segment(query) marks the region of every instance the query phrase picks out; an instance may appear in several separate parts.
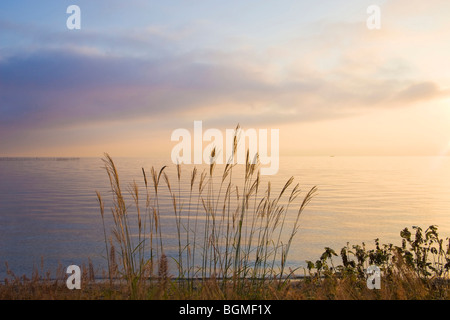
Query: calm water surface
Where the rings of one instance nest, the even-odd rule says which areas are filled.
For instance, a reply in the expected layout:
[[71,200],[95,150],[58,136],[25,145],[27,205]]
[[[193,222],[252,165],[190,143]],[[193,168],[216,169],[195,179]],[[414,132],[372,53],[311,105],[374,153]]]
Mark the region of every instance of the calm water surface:
[[[400,244],[399,233],[404,227],[438,225],[441,236],[450,237],[450,157],[285,157],[280,160],[280,170],[276,176],[264,177],[271,181],[274,190],[280,190],[289,177],[293,176],[305,192],[313,186],[317,186],[319,192],[307,208],[301,219],[301,227],[290,252],[290,266],[305,266],[304,260],[316,260],[326,246],[338,249],[347,244],[373,243],[374,238],[380,238],[381,242]],[[0,159],[0,278],[6,275],[5,260],[16,275],[31,274],[33,267],[41,268],[41,257],[44,262],[44,270],[54,269],[57,265],[86,264],[89,258],[100,268],[106,266],[102,224],[95,192],[100,191],[107,199],[109,182],[100,158],[83,158],[75,160],[58,161],[47,159]],[[124,186],[134,180],[142,182],[142,167],[149,171],[152,165],[157,168],[171,163],[158,159],[116,158],[116,163]],[[166,236],[175,239],[175,225],[167,202],[161,206],[167,216],[163,226]],[[169,176],[176,182],[176,173],[172,165],[168,169]],[[182,167],[187,183],[190,167]]]

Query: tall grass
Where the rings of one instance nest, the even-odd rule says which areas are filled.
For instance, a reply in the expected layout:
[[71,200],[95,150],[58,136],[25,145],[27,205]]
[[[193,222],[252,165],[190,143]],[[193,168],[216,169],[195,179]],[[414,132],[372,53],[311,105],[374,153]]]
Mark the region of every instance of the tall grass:
[[[198,289],[199,284],[214,280],[221,291],[226,292],[231,287],[234,294],[257,295],[268,285],[274,285],[280,289],[286,284],[295,270],[287,268],[290,248],[300,226],[300,217],[316,192],[316,187],[307,190],[297,205],[297,199],[301,194],[299,184],[293,185],[294,179],[290,178],[277,193],[269,181],[264,190],[257,159],[251,162],[248,151],[244,168],[237,168],[230,159],[221,173],[217,174],[215,161],[200,173],[196,167],[189,174],[188,191],[182,181],[183,174],[181,165],[176,165],[176,183],[172,184],[165,166],[158,170],[152,167],[149,173],[142,167],[143,178],[145,189],[141,192],[136,181],[127,188],[134,206],[127,203],[117,168],[112,158],[106,153],[103,160],[110,183],[112,199],[111,212],[113,224],[111,232],[106,230],[104,201],[101,194],[97,193],[102,219],[110,280],[118,276],[112,273],[112,248],[118,247],[120,257],[119,271],[121,279],[125,280],[133,297],[138,297],[151,280],[163,280],[169,276],[168,261],[174,261],[176,268],[172,275],[176,280],[177,285],[190,292]],[[167,216],[173,216],[176,229],[176,254],[167,242],[168,230],[164,230],[162,220]],[[160,201],[170,201],[171,209],[161,208]],[[214,148],[210,159],[215,160],[217,154]],[[298,206],[295,211],[289,209],[294,205]],[[237,145],[235,137],[235,151]]]
[[[6,266],[8,276],[0,286],[0,299],[167,299],[249,299],[253,298],[270,299],[306,299],[401,300],[405,299],[414,300],[422,299],[431,300],[450,299],[450,241],[448,236],[445,240],[438,235],[436,226],[431,226],[424,231],[419,227],[413,227],[413,232],[405,227],[400,233],[402,240],[401,247],[390,244],[382,244],[376,238],[374,249],[368,249],[365,244],[342,247],[340,251],[342,264],[332,260],[339,256],[333,249],[327,247],[316,263],[307,260],[309,275],[305,273],[305,277],[291,281],[289,285],[280,286],[281,281],[267,281],[263,291],[251,281],[244,282],[245,290],[236,290],[231,279],[228,283],[215,278],[201,279],[191,288],[188,281],[178,281],[171,279],[168,269],[168,257],[163,254],[158,264],[157,271],[152,281],[138,282],[134,292],[130,291],[130,285],[125,281],[116,281],[109,282],[95,281],[94,268],[92,264],[82,266],[82,290],[68,290],[65,284],[68,277],[61,264],[54,275],[49,271],[45,272],[43,259],[39,268],[35,267],[31,278],[16,275]],[[365,269],[370,265],[377,265],[381,270],[381,289],[371,290],[367,287],[367,276]],[[115,262],[114,243],[109,242],[110,254],[109,269],[113,277],[120,274]]]

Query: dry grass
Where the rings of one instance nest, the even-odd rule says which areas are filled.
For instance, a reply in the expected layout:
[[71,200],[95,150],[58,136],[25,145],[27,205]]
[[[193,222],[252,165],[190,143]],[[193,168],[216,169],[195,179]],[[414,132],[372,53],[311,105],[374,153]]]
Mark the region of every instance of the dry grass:
[[[129,285],[127,280],[118,272],[112,274],[113,280],[108,282],[106,273],[101,276],[107,281],[96,281],[92,265],[82,266],[82,290],[68,290],[65,283],[67,277],[62,267],[57,268],[56,279],[50,279],[50,271],[42,275],[36,270],[30,279],[16,276],[12,271],[8,270],[8,277],[4,284],[0,284],[0,300],[124,300],[129,299],[166,300],[323,300],[450,300],[450,283],[447,274],[443,277],[432,276],[424,277],[417,272],[417,266],[409,264],[400,250],[393,248],[393,255],[384,265],[380,290],[371,290],[367,288],[366,279],[358,275],[358,272],[344,272],[340,266],[333,269],[326,269],[319,278],[317,271],[301,279],[292,279],[288,281],[272,281],[259,280],[264,287],[255,286],[255,280],[249,279],[239,279],[241,290],[236,290],[234,282],[215,278],[183,280],[174,278],[168,271],[167,257],[163,255],[158,265],[159,269],[154,278],[139,282],[138,286],[134,287]],[[324,266],[330,257],[321,256]],[[113,260],[111,266],[116,264]],[[365,251],[370,254],[370,250]]]
[[[224,286],[221,280],[213,279],[196,280],[192,282],[194,288],[189,290],[185,289],[174,279],[169,277],[156,280],[139,288],[138,292],[131,292],[129,286],[124,282],[113,283],[105,282],[94,282],[83,276],[81,290],[68,290],[62,277],[60,280],[40,279],[29,279],[19,278],[9,281],[5,284],[0,285],[0,300],[125,300],[129,299],[166,300],[306,300],[444,300],[450,299],[450,287],[448,282],[444,284],[433,283],[433,280],[423,281],[412,272],[405,277],[399,275],[382,281],[382,286],[380,290],[368,290],[365,280],[349,276],[343,277],[334,276],[325,278],[319,281],[308,278],[297,280],[291,280],[288,285],[281,288],[274,282],[269,283],[264,289],[257,292],[249,291],[247,295],[243,295],[235,290],[232,284]],[[252,288],[254,284],[244,279],[242,285]]]
[[[156,290],[158,296],[166,296],[160,292],[167,287],[168,259],[176,264],[172,284],[189,295],[203,291],[203,285],[199,285],[196,278],[208,283],[213,279],[220,279],[220,297],[240,296],[259,297],[266,287],[283,288],[295,270],[287,268],[291,244],[300,227],[300,216],[317,191],[316,186],[305,192],[302,200],[296,203],[302,192],[292,176],[277,193],[269,182],[264,190],[259,170],[259,158],[251,159],[248,151],[243,170],[237,175],[234,162],[238,137],[234,136],[234,155],[224,167],[222,173],[216,174],[216,165],[214,161],[201,173],[195,167],[189,174],[188,191],[182,181],[183,174],[180,165],[176,165],[176,181],[172,184],[165,166],[158,170],[152,167],[149,174],[143,167],[143,192],[136,182],[129,184],[126,195],[116,165],[108,153],[103,160],[110,183],[112,199],[108,199],[113,223],[112,231],[105,229],[105,202],[101,194],[97,193],[103,225],[103,231],[108,263],[108,280],[120,279],[126,283],[132,298],[147,297],[152,283],[157,280],[162,287]],[[168,255],[168,247],[163,220],[168,215],[173,215],[176,238],[176,254]],[[113,257],[113,248],[118,248],[118,264]],[[161,209],[161,201],[165,204],[170,203],[171,209]],[[215,159],[217,154],[214,148],[211,153],[211,159]],[[132,205],[126,202],[130,194]],[[297,209],[291,209],[296,204]]]

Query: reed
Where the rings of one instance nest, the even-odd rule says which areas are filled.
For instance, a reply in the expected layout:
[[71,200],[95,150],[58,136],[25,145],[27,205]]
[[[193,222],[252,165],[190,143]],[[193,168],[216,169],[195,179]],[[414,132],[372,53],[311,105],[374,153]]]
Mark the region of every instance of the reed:
[[[230,160],[221,173],[217,174],[214,161],[200,173],[196,167],[189,173],[188,190],[183,190],[181,165],[176,166],[177,183],[173,185],[164,167],[158,171],[152,167],[150,183],[144,168],[142,168],[145,195],[141,198],[139,185],[134,181],[128,188],[128,197],[124,194],[117,168],[112,158],[106,153],[103,160],[110,183],[112,199],[111,211],[113,227],[108,238],[105,222],[105,210],[102,195],[97,192],[102,219],[110,282],[112,278],[110,246],[120,248],[120,276],[127,283],[132,296],[137,297],[140,291],[149,291],[148,287],[155,280],[161,280],[161,269],[167,269],[168,259],[176,264],[173,276],[178,286],[189,291],[198,290],[198,280],[205,282],[215,278],[223,292],[228,292],[229,286],[233,288],[234,293],[257,296],[264,286],[276,284],[280,288],[290,279],[294,270],[285,271],[291,244],[300,227],[299,218],[317,191],[316,186],[306,192],[295,213],[289,210],[301,193],[298,183],[290,190],[294,178],[290,178],[279,193],[275,194],[269,181],[265,191],[261,193],[262,185],[258,159],[250,161],[248,151],[246,163],[237,176],[235,164]],[[176,233],[176,254],[171,254],[172,250],[167,238],[168,231],[162,229],[167,216],[173,216]],[[162,209],[159,202],[168,200],[171,205],[170,209],[166,206]],[[215,159],[217,150],[213,148],[210,159]],[[290,219],[291,230],[287,228],[286,219]],[[130,194],[133,207],[127,203]],[[182,196],[188,191],[189,197]],[[159,270],[157,276],[155,268]],[[235,151],[237,146],[235,138]]]

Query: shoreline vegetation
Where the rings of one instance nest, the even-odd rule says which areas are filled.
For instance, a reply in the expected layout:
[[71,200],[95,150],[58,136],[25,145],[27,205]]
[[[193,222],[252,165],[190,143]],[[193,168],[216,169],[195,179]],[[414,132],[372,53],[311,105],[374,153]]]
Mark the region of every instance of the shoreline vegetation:
[[[328,246],[316,261],[306,261],[307,268],[293,268],[289,261],[290,249],[301,226],[300,217],[318,190],[315,186],[305,192],[290,178],[280,190],[274,190],[269,181],[264,187],[259,174],[258,161],[250,161],[248,152],[243,172],[236,172],[233,164],[226,164],[221,175],[214,174],[216,167],[213,161],[203,173],[194,168],[189,174],[189,190],[181,190],[181,165],[176,165],[176,180],[173,185],[164,167],[147,171],[142,167],[143,189],[135,182],[125,187],[121,183],[118,171],[112,158],[107,153],[103,159],[111,187],[107,199],[97,191],[97,196],[102,223],[107,265],[107,270],[96,271],[92,263],[82,266],[81,290],[69,290],[66,286],[67,275],[61,266],[51,278],[50,273],[36,270],[30,278],[15,275],[6,264],[8,277],[0,284],[0,299],[77,299],[224,300],[315,300],[345,299],[355,300],[450,299],[450,240],[439,237],[437,226],[404,228],[400,233],[401,245],[383,244],[377,238],[372,246],[348,244],[337,252]],[[169,202],[176,232],[174,240],[168,245],[162,215],[163,203]],[[368,289],[366,269],[375,264],[381,271],[381,289]],[[215,158],[216,149],[212,149],[211,158]],[[300,278],[296,272],[304,272]],[[236,149],[236,136],[233,144]]]

